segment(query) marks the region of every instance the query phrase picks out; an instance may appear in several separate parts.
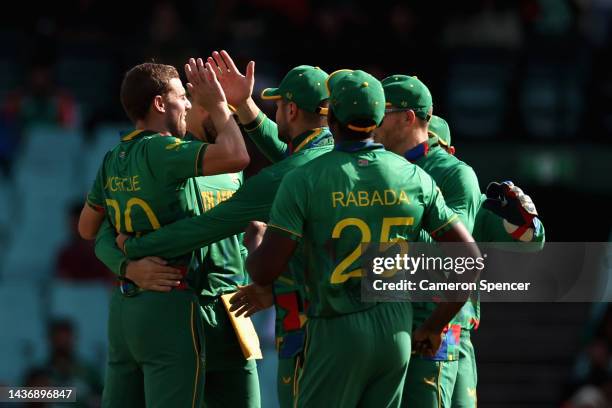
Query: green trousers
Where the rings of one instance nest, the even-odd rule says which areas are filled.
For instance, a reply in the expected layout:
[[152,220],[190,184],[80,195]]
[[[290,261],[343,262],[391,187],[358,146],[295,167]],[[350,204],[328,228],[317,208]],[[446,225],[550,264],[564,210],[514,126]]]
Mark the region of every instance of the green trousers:
[[308,408],[331,407],[338,408],[371,407],[382,408],[399,407],[411,350],[412,309],[410,303],[381,303],[368,310],[331,318],[310,318],[306,324],[306,339],[303,364],[296,387],[295,406]]
[[473,346],[470,340],[470,330],[462,330],[459,346],[459,359],[452,361],[434,361],[415,356],[411,358],[406,378],[402,402],[402,408],[476,408],[476,385],[477,379],[475,355]]
[[462,331],[461,341],[459,347],[458,373],[453,392],[452,403],[452,408],[476,408],[477,404],[477,396],[476,392],[477,384],[477,374],[476,359],[473,345],[470,338],[470,331],[465,330],[465,336]]
[[277,385],[277,394],[280,408],[293,408],[294,404],[294,399],[296,394],[297,378],[299,377],[300,367],[300,357],[299,355],[292,358],[279,358],[278,362]]
[[109,355],[102,403],[102,407],[145,407],[150,408],[199,407],[202,403],[204,387],[204,352],[202,319],[198,299],[193,292],[186,290],[173,290],[167,293],[144,291],[132,297],[124,297],[117,288],[111,297],[108,326],[109,346]]
[[200,298],[207,359],[206,372],[206,379],[204,395],[204,408],[260,408],[261,402],[258,374],[255,360],[245,360],[235,333],[221,299],[217,297],[213,299],[207,298]]

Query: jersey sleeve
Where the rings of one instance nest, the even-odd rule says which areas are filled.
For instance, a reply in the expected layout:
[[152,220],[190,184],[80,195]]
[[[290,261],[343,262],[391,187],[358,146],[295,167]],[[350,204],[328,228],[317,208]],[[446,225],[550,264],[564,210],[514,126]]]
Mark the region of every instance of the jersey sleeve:
[[306,217],[306,209],[308,205],[307,185],[306,180],[301,169],[297,169],[286,175],[283,180],[276,195],[270,214],[270,219],[267,226],[293,239],[299,241],[303,234],[304,221]]
[[457,166],[450,179],[443,188],[446,205],[455,213],[466,227],[470,233],[473,231],[476,215],[479,209],[481,194],[478,180],[475,173],[472,168],[466,165]]
[[202,162],[204,158],[204,154],[208,144],[195,140],[183,140],[170,136],[160,136],[149,139],[147,146],[147,158],[153,173],[160,181],[173,182],[179,182],[192,177],[202,176]]
[[104,212],[105,208],[105,204],[103,190],[103,178],[102,165],[97,173],[97,174],[91,189],[90,190],[87,195],[86,202],[90,207],[96,211],[100,212]]
[[434,239],[448,230],[450,226],[459,221],[459,217],[449,208],[447,206],[440,190],[431,177],[427,176],[422,182],[427,188],[429,194],[425,194],[426,202],[426,208],[423,217],[423,229]]
[[251,220],[268,221],[270,209],[279,184],[274,175],[264,170],[257,175],[248,179],[245,183],[232,197],[199,216],[184,219],[163,227],[142,237],[127,239],[125,246],[126,254],[131,259],[154,255],[166,258],[172,258],[180,256],[223,239],[242,232]]
[[288,145],[280,140],[278,136],[278,128],[276,123],[267,117],[261,110],[254,121],[248,124],[244,125],[244,129],[249,137],[254,143],[262,154],[272,162],[275,163],[287,157],[288,153]]
[[100,227],[95,242],[95,253],[98,259],[102,262],[117,276],[123,276],[123,271],[122,270],[127,264],[127,258],[123,253],[116,245],[115,241],[116,235],[114,228],[110,224],[108,220],[105,220]]

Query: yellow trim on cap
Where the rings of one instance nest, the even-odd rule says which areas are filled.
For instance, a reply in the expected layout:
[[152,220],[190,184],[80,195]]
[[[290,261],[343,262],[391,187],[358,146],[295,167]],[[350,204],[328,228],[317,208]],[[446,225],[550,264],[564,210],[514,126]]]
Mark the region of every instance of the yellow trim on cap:
[[353,131],[364,132],[369,132],[374,130],[378,127],[377,125],[373,125],[368,127],[358,127],[350,124],[346,126]]
[[328,92],[328,94],[331,94],[331,90],[329,86],[329,82],[333,75],[334,75],[340,72],[347,71],[352,72],[355,70],[349,69],[340,69],[331,73],[328,77],[325,84],[326,84],[326,88]]
[[280,95],[266,96],[265,93],[267,91],[274,88],[265,88],[261,93],[261,99],[266,100],[277,100],[282,98]]

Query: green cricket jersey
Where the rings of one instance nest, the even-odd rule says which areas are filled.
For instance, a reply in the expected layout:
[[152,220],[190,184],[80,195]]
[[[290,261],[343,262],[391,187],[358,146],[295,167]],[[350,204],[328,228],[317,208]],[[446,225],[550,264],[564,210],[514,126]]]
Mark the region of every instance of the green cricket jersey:
[[[237,234],[213,243],[202,249],[203,262],[202,269],[206,276],[198,290],[201,296],[213,298],[236,290],[238,285],[248,284],[248,278],[245,267],[245,259],[247,251],[242,242],[242,234]],[[195,215],[199,215],[210,210],[233,195],[242,184],[243,180],[242,172],[192,178],[188,180],[195,192],[196,201],[193,206]],[[194,140],[190,135],[185,140]]]
[[270,216],[269,227],[303,243],[307,261],[304,274],[309,303],[308,317],[329,317],[362,311],[372,307],[376,304],[361,302],[361,277],[363,273],[360,263],[361,243],[389,242],[399,238],[415,242],[422,228],[434,235],[446,230],[458,218],[446,205],[432,178],[419,168],[409,163],[399,156],[385,150],[382,145],[370,142],[341,143],[331,152],[295,170],[285,177],[277,194]]
[[[204,258],[203,269],[207,277],[201,290],[201,295],[207,297],[216,297],[226,293],[235,291],[239,285],[244,285],[248,283],[248,277],[246,273],[245,264],[246,249],[242,242],[242,234],[237,234],[206,246],[206,254]],[[198,177],[193,180],[198,190],[198,197],[202,203],[198,206],[204,211],[196,211],[196,216],[204,213],[232,196],[242,183],[242,173],[232,173],[213,176]]]
[[[188,179],[200,175],[206,144],[198,141],[186,141],[170,136],[163,136],[151,131],[136,130],[122,136],[120,144],[107,153],[92,188],[87,197],[87,204],[99,211],[105,211],[109,222],[116,231],[131,234],[146,234],[176,220],[192,216],[194,212],[194,193],[188,186]],[[102,233],[109,232],[108,225],[102,227]],[[183,262],[188,262],[186,257]]]

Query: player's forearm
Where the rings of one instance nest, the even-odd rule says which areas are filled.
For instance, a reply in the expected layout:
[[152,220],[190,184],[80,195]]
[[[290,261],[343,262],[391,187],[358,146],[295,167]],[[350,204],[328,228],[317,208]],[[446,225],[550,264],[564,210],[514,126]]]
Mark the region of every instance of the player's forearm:
[[220,151],[220,155],[223,156],[225,163],[233,168],[225,170],[227,172],[235,172],[243,170],[249,163],[250,159],[240,130],[236,122],[233,118],[229,109],[225,103],[210,112],[211,119],[218,133],[215,145],[216,149]]
[[260,110],[253,99],[250,96],[245,102],[236,107],[236,113],[241,124],[245,125],[254,121],[257,117],[260,112]]
[[128,239],[125,243],[125,251],[128,259],[136,259],[146,256],[157,256],[167,259],[178,257],[239,233],[243,231],[249,220],[223,219],[211,217],[207,212],[199,216],[181,220],[141,237]]
[[116,235],[114,230],[106,220],[101,226],[95,241],[95,253],[98,259],[102,262],[117,276],[122,276],[122,268],[126,268],[128,259],[116,245],[115,240]]
[[168,259],[180,256],[223,239],[242,232],[251,220],[268,220],[270,207],[273,200],[275,191],[271,190],[260,189],[260,184],[251,182],[246,184],[231,198],[199,216],[180,220],[139,238],[129,238],[125,244],[125,250],[128,257],[134,259],[153,255]]
[[267,157],[271,162],[275,163],[285,158],[287,154],[288,147],[287,144],[281,141],[278,136],[278,128],[276,123],[268,118],[263,112],[259,112],[255,119],[250,122],[244,124],[244,128],[247,134],[257,147],[259,151]]

